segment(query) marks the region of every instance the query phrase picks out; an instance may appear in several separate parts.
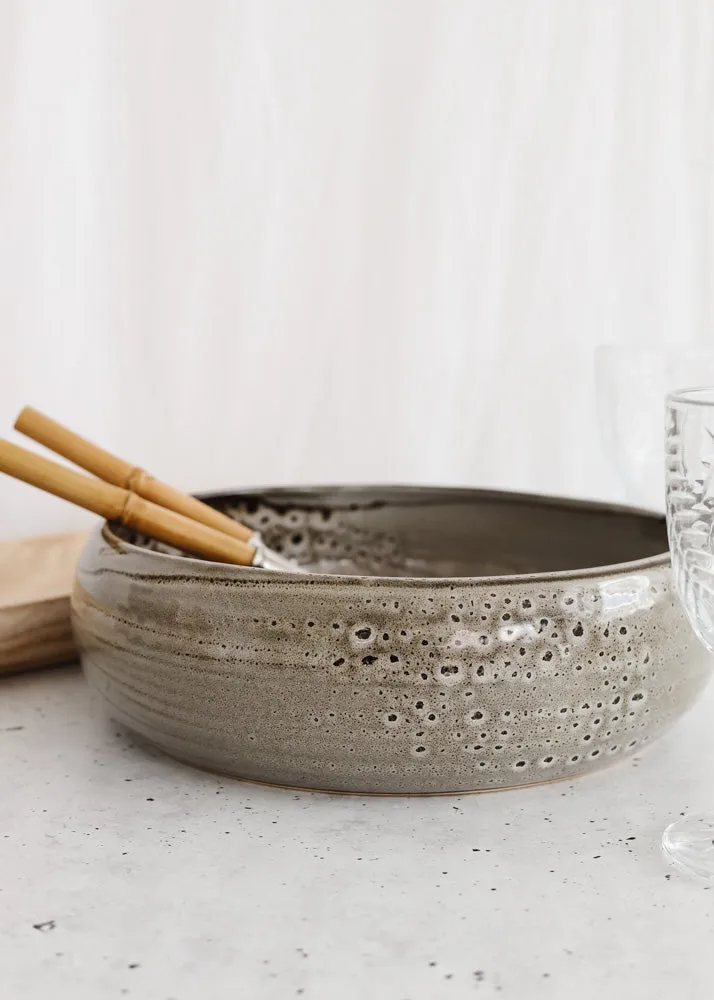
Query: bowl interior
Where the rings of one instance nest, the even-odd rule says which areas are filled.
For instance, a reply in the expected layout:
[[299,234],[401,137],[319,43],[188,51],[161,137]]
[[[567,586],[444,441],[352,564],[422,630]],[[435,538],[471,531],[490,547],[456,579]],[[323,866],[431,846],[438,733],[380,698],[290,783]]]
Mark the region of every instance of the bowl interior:
[[[356,486],[352,487],[294,488],[239,492],[202,497],[212,505],[260,530],[268,545],[321,573],[414,577],[463,577],[564,572],[631,562],[667,553],[666,523],[662,516],[624,507],[532,495],[464,489]],[[114,525],[115,532],[126,540],[161,551],[175,551]]]

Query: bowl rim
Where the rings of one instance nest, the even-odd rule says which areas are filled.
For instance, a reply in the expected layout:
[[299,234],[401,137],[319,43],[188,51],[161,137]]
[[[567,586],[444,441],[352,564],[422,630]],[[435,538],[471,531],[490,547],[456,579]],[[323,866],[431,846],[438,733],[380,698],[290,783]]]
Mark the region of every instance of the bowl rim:
[[[158,577],[166,576],[159,567],[181,567],[219,570],[223,578],[232,578],[237,582],[265,581],[267,573],[281,583],[292,585],[322,583],[334,585],[392,586],[446,588],[453,586],[504,585],[583,580],[631,575],[649,568],[664,566],[670,562],[669,548],[659,554],[623,562],[576,569],[519,574],[449,577],[389,576],[323,573],[283,573],[250,566],[243,566],[197,558],[192,556],[163,553],[126,541],[113,531],[115,522],[104,521],[94,531],[92,538],[99,534],[112,549],[123,554],[134,554],[156,564]],[[429,497],[458,501],[468,496],[484,500],[496,500],[513,503],[521,502],[570,510],[582,510],[597,513],[640,517],[652,521],[665,522],[665,514],[644,508],[595,500],[555,495],[476,487],[379,483],[375,484],[345,483],[322,485],[261,486],[199,492],[191,495],[208,502],[254,497],[259,494],[277,498],[284,496],[285,502],[298,496],[341,495],[379,493],[423,500]],[[141,573],[145,577],[152,577],[151,573]]]

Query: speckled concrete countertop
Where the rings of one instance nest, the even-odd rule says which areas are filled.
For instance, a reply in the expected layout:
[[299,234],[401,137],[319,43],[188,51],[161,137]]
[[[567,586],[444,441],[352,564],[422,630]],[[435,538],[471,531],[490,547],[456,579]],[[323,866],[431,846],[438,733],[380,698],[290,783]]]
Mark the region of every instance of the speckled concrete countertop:
[[484,795],[420,799],[360,798],[289,792],[224,780],[188,768],[131,743],[94,705],[79,670],[69,667],[0,681],[0,995],[6,1000],[99,1000],[124,996],[138,1000],[283,1000],[294,996],[310,1000],[488,1000],[566,1000],[706,998],[711,997],[714,893],[669,871],[659,853],[659,836],[666,823],[686,809],[714,808],[714,687],[675,731],[640,757],[578,782]]

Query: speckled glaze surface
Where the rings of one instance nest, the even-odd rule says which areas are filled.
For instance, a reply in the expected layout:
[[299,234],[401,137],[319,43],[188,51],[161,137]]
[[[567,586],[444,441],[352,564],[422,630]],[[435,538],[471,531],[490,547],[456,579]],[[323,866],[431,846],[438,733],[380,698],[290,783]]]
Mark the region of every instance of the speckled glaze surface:
[[211,502],[259,528],[269,544],[317,570],[312,575],[285,575],[188,559],[106,525],[94,533],[80,561],[73,600],[74,623],[87,677],[104,698],[112,717],[179,759],[236,776],[297,787],[376,793],[427,793],[496,789],[579,775],[630,754],[660,734],[691,705],[710,677],[711,660],[692,635],[672,590],[663,518],[624,508],[513,494],[410,487],[352,487],[263,491],[212,498]]

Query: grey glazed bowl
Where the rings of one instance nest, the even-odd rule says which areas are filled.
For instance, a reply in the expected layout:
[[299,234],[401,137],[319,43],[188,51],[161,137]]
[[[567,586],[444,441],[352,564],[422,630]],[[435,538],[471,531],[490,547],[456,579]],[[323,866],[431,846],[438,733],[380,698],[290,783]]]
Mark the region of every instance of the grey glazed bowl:
[[211,498],[211,502],[260,528],[270,544],[321,571],[312,575],[286,575],[207,562],[164,551],[112,524],[96,530],[81,557],[73,599],[74,622],[87,678],[102,696],[112,717],[176,758],[230,775],[296,787],[375,793],[431,793],[504,788],[583,774],[631,753],[659,735],[692,704],[710,677],[710,658],[692,635],[672,590],[663,518],[630,509],[541,497],[456,489],[383,487],[272,490]]

